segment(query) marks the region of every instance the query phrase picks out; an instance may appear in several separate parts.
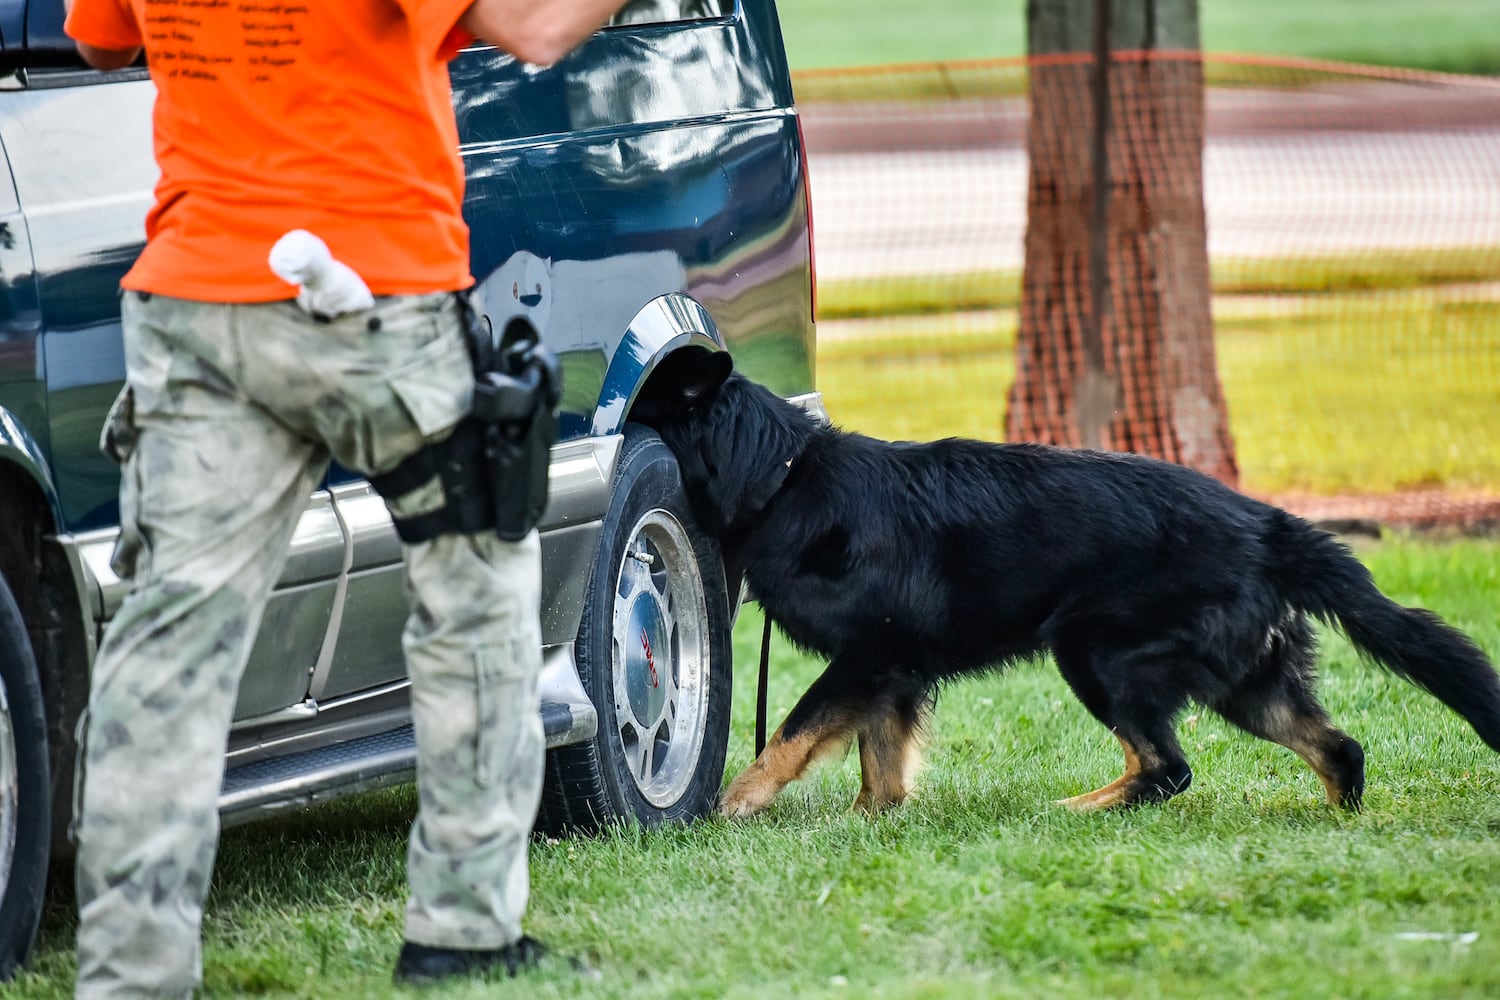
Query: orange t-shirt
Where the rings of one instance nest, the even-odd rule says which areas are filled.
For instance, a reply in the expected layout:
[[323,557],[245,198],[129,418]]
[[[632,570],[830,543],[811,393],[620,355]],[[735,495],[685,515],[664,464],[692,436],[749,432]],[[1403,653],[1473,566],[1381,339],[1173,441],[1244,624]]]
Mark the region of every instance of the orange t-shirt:
[[378,294],[410,294],[461,289],[469,285],[468,230],[461,213],[464,181],[446,63],[468,39],[455,24],[470,0],[76,0],[65,24],[70,37],[99,48],[121,50],[143,45],[158,94],[154,111],[155,154],[161,172],[154,206],[146,218],[147,246],[121,284],[130,289],[201,301],[252,302],[290,298],[296,290],[271,272],[267,259],[273,243],[289,229],[306,229],[317,235]]

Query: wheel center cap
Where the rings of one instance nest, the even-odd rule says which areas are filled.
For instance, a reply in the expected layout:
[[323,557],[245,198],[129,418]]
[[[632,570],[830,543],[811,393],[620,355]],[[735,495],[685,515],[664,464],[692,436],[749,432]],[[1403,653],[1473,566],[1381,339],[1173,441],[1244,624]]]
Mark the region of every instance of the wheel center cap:
[[650,595],[639,595],[632,604],[624,638],[626,654],[626,685],[632,711],[638,723],[649,725],[660,719],[667,695],[667,673],[670,669],[670,656],[667,648],[664,622],[657,599]]

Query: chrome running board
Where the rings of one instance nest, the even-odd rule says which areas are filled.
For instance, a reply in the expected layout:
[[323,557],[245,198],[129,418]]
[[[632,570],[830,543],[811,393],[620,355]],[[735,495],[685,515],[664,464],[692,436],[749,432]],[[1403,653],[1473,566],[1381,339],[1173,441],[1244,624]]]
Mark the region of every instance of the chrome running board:
[[[261,819],[349,795],[413,781],[416,764],[416,743],[413,727],[409,724],[392,730],[279,757],[258,760],[227,770],[219,800],[222,826],[230,826]],[[589,738],[598,728],[592,706],[571,706],[557,702],[543,702],[540,711],[548,749]],[[588,736],[578,737],[580,715],[588,716]]]

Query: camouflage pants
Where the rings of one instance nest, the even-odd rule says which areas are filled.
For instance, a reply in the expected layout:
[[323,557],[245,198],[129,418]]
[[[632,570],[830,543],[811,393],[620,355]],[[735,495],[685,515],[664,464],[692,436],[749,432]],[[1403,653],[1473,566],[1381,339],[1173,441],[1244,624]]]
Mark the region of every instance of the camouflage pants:
[[[305,503],[332,458],[363,473],[383,471],[425,442],[446,433],[468,408],[473,379],[452,295],[408,296],[379,300],[371,311],[316,326],[293,304],[216,305],[127,293],[124,314],[130,413],[117,406],[108,436],[124,461],[117,570],[132,578],[132,591],[108,628],[95,665],[83,737],[77,880],[80,907],[78,997],[189,996],[201,979],[200,924],[218,839],[217,801],[237,688],[259,621]],[[491,535],[449,535],[405,548],[406,586],[412,609],[403,637],[418,747],[419,812],[409,842],[406,934],[413,941],[443,947],[495,948],[517,939],[528,892],[526,848],[540,793],[544,742],[538,711],[540,548],[535,532],[514,545]],[[435,494],[424,487],[389,506],[409,515],[432,507]]]

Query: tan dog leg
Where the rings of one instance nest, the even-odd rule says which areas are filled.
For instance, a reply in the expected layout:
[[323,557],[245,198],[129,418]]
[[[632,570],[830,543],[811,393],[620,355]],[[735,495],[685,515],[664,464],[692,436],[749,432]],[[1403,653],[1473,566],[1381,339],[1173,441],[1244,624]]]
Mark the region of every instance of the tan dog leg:
[[1124,749],[1126,769],[1120,778],[1097,790],[1061,801],[1062,805],[1081,811],[1091,811],[1130,806],[1148,802],[1163,802],[1187,788],[1192,780],[1191,771],[1182,756],[1174,735],[1169,728],[1162,728],[1155,732],[1155,743],[1141,737],[1133,741],[1116,729],[1115,734]]
[[722,815],[730,817],[749,816],[766,808],[785,785],[801,777],[811,765],[820,759],[844,753],[853,737],[846,724],[826,724],[820,728],[806,728],[788,740],[783,738],[784,726],[778,728],[759,757],[744,771],[735,778],[722,796],[719,810]]
[[860,731],[858,738],[862,776],[861,790],[852,808],[873,815],[902,802],[908,796],[921,761],[921,752],[918,728],[910,726],[896,714],[879,719],[870,727]]
[[1364,784],[1363,751],[1358,743],[1330,723],[1322,709],[1308,691],[1298,691],[1279,697],[1264,698],[1259,704],[1232,703],[1218,708],[1231,721],[1253,734],[1280,744],[1292,750],[1310,765],[1321,781],[1331,804],[1358,811],[1361,807]]
[[1127,803],[1131,787],[1142,770],[1142,763],[1135,749],[1122,737],[1116,733],[1124,750],[1126,765],[1122,776],[1109,784],[1091,792],[1061,800],[1060,804],[1079,811],[1092,811],[1110,808]]

